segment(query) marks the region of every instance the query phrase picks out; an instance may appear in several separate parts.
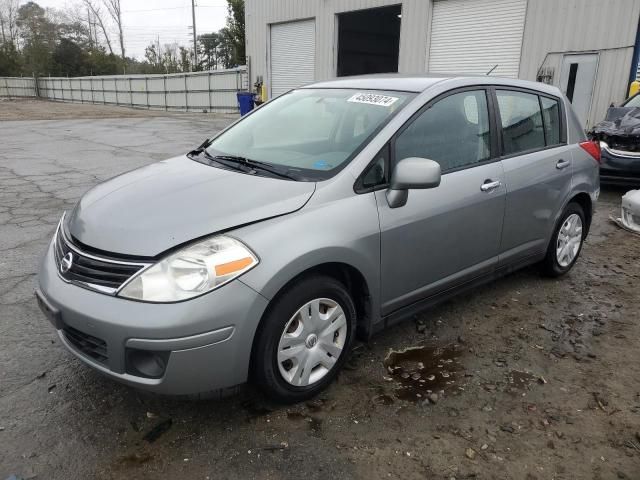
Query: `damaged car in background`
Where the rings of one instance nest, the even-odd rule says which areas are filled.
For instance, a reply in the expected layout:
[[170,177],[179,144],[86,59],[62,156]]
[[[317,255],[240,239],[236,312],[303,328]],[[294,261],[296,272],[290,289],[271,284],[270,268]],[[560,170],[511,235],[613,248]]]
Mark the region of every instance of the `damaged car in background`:
[[612,106],[608,109],[605,120],[597,124],[589,133],[590,139],[600,142],[601,154],[600,179],[604,183],[627,185],[640,185],[640,93],[625,101],[620,107]]

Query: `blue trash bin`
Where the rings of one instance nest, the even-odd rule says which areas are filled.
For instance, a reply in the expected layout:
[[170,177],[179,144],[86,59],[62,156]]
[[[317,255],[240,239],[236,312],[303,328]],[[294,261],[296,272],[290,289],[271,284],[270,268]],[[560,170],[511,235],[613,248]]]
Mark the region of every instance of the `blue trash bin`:
[[250,92],[237,92],[237,99],[241,116],[243,116],[250,112],[254,107],[254,100],[255,94]]

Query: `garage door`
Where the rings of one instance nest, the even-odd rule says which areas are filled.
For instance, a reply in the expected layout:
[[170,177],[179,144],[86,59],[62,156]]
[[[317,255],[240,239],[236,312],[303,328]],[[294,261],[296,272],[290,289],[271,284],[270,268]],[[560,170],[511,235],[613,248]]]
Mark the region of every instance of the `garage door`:
[[270,52],[271,74],[271,98],[282,94],[291,89],[305,84],[312,83],[315,79],[315,20],[307,20],[271,25],[271,47]]
[[518,78],[519,67],[526,12],[526,0],[436,0],[433,5],[432,27],[429,60],[429,71],[435,73],[456,73],[485,74],[498,64],[492,75]]

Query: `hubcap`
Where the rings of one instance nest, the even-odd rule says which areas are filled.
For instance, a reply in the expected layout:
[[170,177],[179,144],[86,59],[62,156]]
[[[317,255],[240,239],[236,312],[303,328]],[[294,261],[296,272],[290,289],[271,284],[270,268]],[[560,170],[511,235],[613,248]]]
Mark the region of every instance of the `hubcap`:
[[326,298],[319,298],[311,301],[302,306],[287,322],[280,339],[277,352],[277,358],[280,374],[290,384],[296,386],[306,386],[314,384],[324,377],[335,365],[342,353],[346,341],[347,329],[347,321],[343,309],[336,301]]
[[580,248],[582,240],[582,221],[579,215],[573,213],[564,222],[558,233],[556,248],[556,257],[559,265],[563,268],[569,266],[575,260]]

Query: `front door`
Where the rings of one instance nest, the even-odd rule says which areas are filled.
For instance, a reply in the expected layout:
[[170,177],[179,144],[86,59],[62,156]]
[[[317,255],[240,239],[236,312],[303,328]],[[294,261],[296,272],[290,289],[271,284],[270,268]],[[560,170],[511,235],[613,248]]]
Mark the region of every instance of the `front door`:
[[561,89],[572,104],[574,109],[580,120],[583,127],[588,128],[588,120],[591,107],[592,97],[596,76],[599,58],[598,54],[570,54],[564,56],[561,71]]
[[381,229],[381,272],[382,314],[386,315],[402,307],[493,270],[496,265],[505,206],[505,187],[501,162],[493,160],[486,93],[483,89],[457,91],[434,102],[412,119],[396,136],[391,143],[392,164],[401,159],[411,157],[429,158],[440,163],[443,174],[441,184],[436,188],[425,190],[410,190],[406,204],[398,208],[389,208],[384,189],[376,192]]

